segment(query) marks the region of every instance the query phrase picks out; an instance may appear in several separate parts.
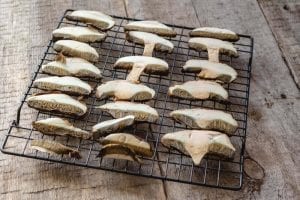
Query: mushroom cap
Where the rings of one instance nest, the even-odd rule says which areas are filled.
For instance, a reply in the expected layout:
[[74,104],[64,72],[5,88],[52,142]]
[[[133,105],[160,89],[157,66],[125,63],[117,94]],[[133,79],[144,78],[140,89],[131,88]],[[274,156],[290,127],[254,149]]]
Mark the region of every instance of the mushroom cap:
[[213,27],[199,27],[201,28],[196,28],[191,31],[190,34],[191,37],[203,37],[214,38],[224,40],[233,41],[237,41],[239,40],[239,36],[234,32],[230,30],[226,29],[219,28]]

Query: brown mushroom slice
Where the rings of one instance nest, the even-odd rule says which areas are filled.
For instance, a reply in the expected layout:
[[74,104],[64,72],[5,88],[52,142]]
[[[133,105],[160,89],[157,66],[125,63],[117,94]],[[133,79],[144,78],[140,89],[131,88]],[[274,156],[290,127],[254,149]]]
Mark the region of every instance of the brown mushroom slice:
[[161,140],[162,144],[168,148],[172,147],[187,155],[191,156],[192,159],[195,165],[200,165],[201,160],[207,153],[217,155],[221,157],[225,157],[232,158],[234,154],[235,149],[227,135],[216,131],[192,130],[186,130],[170,133],[164,134]]
[[110,97],[114,97],[115,100],[131,100],[142,101],[149,100],[153,98],[155,94],[154,90],[144,85],[140,84],[136,84],[129,81],[123,80],[112,80],[114,81],[109,81],[97,87],[96,96],[97,98],[104,99]]
[[208,51],[208,55],[209,61],[214,62],[219,62],[219,53],[228,55],[229,56],[239,57],[236,49],[231,42],[224,41],[217,39],[211,38],[197,37],[194,38],[191,38],[188,43],[189,43],[189,47],[199,51]]
[[176,110],[170,113],[170,116],[174,118],[176,120],[180,122],[185,124],[191,128],[196,129],[216,130],[219,131],[224,132],[228,134],[233,134],[237,128],[239,126],[238,125],[237,121],[233,118],[231,114],[218,110],[206,109],[197,108],[193,109],[184,109]]
[[89,139],[92,135],[88,132],[79,128],[74,127],[69,121],[61,118],[55,117],[54,118],[50,118],[44,119],[37,121],[32,122],[32,125],[34,129],[46,135],[50,135],[67,136],[75,137],[85,139]]
[[36,87],[40,89],[46,90],[53,91],[55,90],[73,94],[82,95],[88,95],[91,93],[92,89],[90,85],[83,81],[75,77],[71,77],[67,76],[63,77],[52,76],[36,79],[33,84]]
[[126,80],[130,81],[134,83],[138,83],[140,75],[145,71],[145,73],[152,74],[159,74],[163,75],[168,73],[169,68],[168,63],[160,59],[152,57],[146,56],[126,56],[128,57],[123,57],[118,59],[115,64],[114,67],[115,68],[128,69],[132,69],[128,76]]
[[76,41],[74,40],[57,40],[59,41],[55,42],[53,47],[55,51],[62,53],[64,55],[75,57],[79,57],[92,62],[97,62],[99,58],[99,55],[95,49],[89,45],[85,43]]
[[153,156],[153,152],[151,148],[150,144],[143,140],[131,134],[125,133],[113,133],[100,140],[100,143],[104,145],[111,144],[118,144],[126,147],[129,148],[134,151],[136,155],[140,156],[151,157]]
[[42,139],[43,140],[33,140],[31,143],[31,148],[39,151],[51,154],[63,155],[66,154],[73,158],[80,159],[81,157],[80,153],[76,150],[66,146],[60,143],[54,141]]
[[126,160],[133,161],[140,163],[142,163],[142,162],[137,156],[133,150],[129,148],[122,145],[116,144],[108,144],[104,146],[103,146],[100,151],[97,157],[109,158]]
[[212,79],[219,80],[226,83],[231,82],[236,79],[237,75],[237,73],[233,68],[226,64],[213,62],[206,60],[188,60],[183,67],[183,70],[187,72],[191,72],[198,73],[197,77],[207,79]]
[[171,53],[174,47],[173,43],[157,35],[151,33],[136,31],[131,31],[126,34],[126,39],[132,42],[143,45],[145,46],[143,54],[143,56],[152,56],[152,55],[154,48],[158,51],[165,51]]
[[154,122],[158,120],[159,116],[156,110],[148,105],[144,104],[130,102],[120,101],[116,101],[118,102],[109,103],[96,107],[98,108],[109,113],[115,118],[120,118],[128,115],[132,115],[134,116],[136,121]]
[[173,29],[169,27],[164,24],[157,21],[147,20],[143,21],[136,21],[128,23],[128,24],[124,26],[125,31],[139,31],[153,33],[162,36],[175,37],[177,34]]
[[39,110],[52,111],[57,111],[61,113],[73,115],[81,116],[85,114],[87,110],[87,106],[83,103],[79,101],[74,99],[68,95],[64,94],[56,93],[47,93],[45,94],[37,94],[32,96],[27,99],[27,102],[28,106]]
[[110,133],[112,133],[121,130],[126,127],[132,125],[134,122],[135,117],[133,115],[129,115],[121,118],[104,121],[97,124],[92,127],[93,139],[97,139]]
[[105,39],[106,35],[106,33],[102,33],[98,31],[98,30],[91,27],[84,27],[76,26],[72,26],[70,27],[65,27],[59,28],[57,29],[52,32],[53,38],[57,40],[60,39],[68,39],[75,40],[81,42],[99,42]]
[[62,76],[67,76],[86,77],[99,79],[103,76],[101,76],[101,71],[95,66],[91,63],[81,58],[64,57],[61,53],[55,61],[50,62],[44,65],[42,65],[42,71],[49,74],[53,75]]
[[239,36],[234,32],[230,30],[226,29],[219,28],[213,27],[201,27],[199,28],[194,29],[190,32],[190,36],[193,37],[202,37],[215,38],[217,39],[230,41],[234,42],[239,40]]
[[228,92],[219,84],[213,81],[203,80],[198,80],[194,81],[188,81],[180,85],[175,85],[171,87],[169,87],[168,94],[171,96],[179,97],[179,98],[195,100],[198,99],[202,100],[209,99],[227,100],[228,98]]
[[72,13],[67,15],[66,18],[69,20],[82,22],[88,24],[90,24],[102,30],[107,30],[113,27],[115,23],[113,18],[111,17],[110,16],[98,11],[82,10],[76,10],[78,11],[73,11]]

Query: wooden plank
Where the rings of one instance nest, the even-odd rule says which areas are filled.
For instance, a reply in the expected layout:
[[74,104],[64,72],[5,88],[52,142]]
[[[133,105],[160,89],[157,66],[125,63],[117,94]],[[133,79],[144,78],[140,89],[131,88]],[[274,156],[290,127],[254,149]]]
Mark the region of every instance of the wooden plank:
[[277,42],[282,53],[282,55],[288,66],[295,81],[299,89],[300,87],[300,40],[300,1],[294,0],[296,1],[284,0],[278,1],[262,0],[258,0],[260,7],[262,10]]

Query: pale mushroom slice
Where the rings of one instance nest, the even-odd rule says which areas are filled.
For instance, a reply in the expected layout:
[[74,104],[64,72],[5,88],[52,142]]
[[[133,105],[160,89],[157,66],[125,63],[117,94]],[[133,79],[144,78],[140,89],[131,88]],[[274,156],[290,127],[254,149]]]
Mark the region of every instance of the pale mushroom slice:
[[57,136],[55,135],[62,136],[68,136],[75,137],[83,139],[88,139],[91,137],[91,133],[88,132],[79,128],[74,127],[68,120],[56,117],[52,118],[49,118],[36,121],[32,122],[32,125],[34,129],[46,135],[52,135]]
[[73,158],[80,159],[81,157],[80,153],[76,150],[66,146],[58,142],[53,141],[49,140],[42,139],[40,140],[33,140],[31,143],[31,148],[39,151],[51,154],[63,155],[66,154]]
[[138,157],[133,150],[129,148],[119,144],[108,144],[104,146],[103,146],[100,151],[97,157],[109,158],[126,160],[133,161],[140,163],[142,163],[141,159],[139,158]]
[[175,31],[171,28],[160,22],[151,20],[147,20],[143,21],[137,21],[131,22],[124,26],[125,31],[139,31],[153,33],[161,36],[174,37],[177,35],[176,31]]
[[151,157],[153,156],[153,152],[149,143],[140,138],[137,137],[131,134],[125,133],[114,133],[107,136],[100,140],[100,142],[102,145],[113,144],[118,144],[126,147],[129,148],[134,151],[135,154],[139,156]]
[[199,51],[208,51],[208,55],[209,61],[214,62],[219,62],[219,54],[225,54],[229,56],[239,57],[236,49],[231,42],[224,41],[217,39],[211,38],[197,37],[194,38],[191,38],[188,43],[189,43],[189,47]]
[[226,29],[219,28],[213,27],[201,27],[199,28],[194,29],[190,32],[190,36],[193,37],[202,37],[215,38],[217,39],[230,41],[234,42],[239,40],[239,36],[234,32],[230,30]]
[[237,128],[239,126],[238,125],[237,121],[233,118],[231,114],[223,112],[224,111],[219,110],[205,109],[200,108],[197,108],[193,109],[184,109],[176,110],[170,113],[170,116],[181,123],[185,124],[191,128],[196,129],[216,130],[219,131],[229,134],[233,134]]
[[168,148],[172,147],[187,155],[191,156],[192,159],[195,165],[200,165],[201,160],[207,153],[216,155],[221,157],[225,157],[232,158],[235,152],[235,149],[227,135],[216,131],[196,130],[186,130],[170,133],[164,134],[161,140],[162,144]]
[[106,35],[106,33],[99,32],[98,30],[91,27],[69,26],[71,27],[65,27],[59,28],[55,30],[52,32],[53,38],[57,40],[60,39],[68,39],[75,40],[81,42],[99,42],[105,39]]
[[198,99],[203,100],[208,99],[227,100],[228,98],[228,92],[219,84],[213,81],[203,80],[198,80],[194,81],[188,81],[180,85],[175,85],[171,87],[169,87],[168,94],[171,96],[179,97],[185,99],[197,100]]
[[91,63],[81,58],[71,57],[66,57],[61,54],[59,54],[56,59],[56,61],[53,61],[48,63],[44,65],[42,65],[42,71],[45,73],[53,75],[62,76],[74,76],[82,78],[85,77],[94,78],[98,79],[102,78],[101,73],[101,71],[95,66]]
[[131,126],[134,122],[135,117],[133,115],[129,115],[121,118],[104,121],[97,124],[92,127],[93,139],[97,139],[110,133],[111,133],[122,130],[124,128],[128,126]]
[[219,80],[223,82],[231,82],[236,79],[237,75],[237,73],[233,68],[226,64],[208,61],[209,60],[188,60],[183,67],[183,70],[187,72],[191,72],[198,73],[198,77],[206,79],[212,79]]
[[73,11],[72,13],[67,15],[66,17],[68,20],[75,21],[84,22],[82,23],[90,24],[102,30],[107,30],[113,27],[115,23],[113,18],[111,17],[110,16],[98,11],[82,10],[76,10],[78,11]]
[[27,102],[28,106],[39,110],[48,111],[55,111],[66,114],[81,116],[85,114],[87,110],[87,106],[83,103],[79,101],[74,99],[68,95],[59,93],[47,93],[45,94],[37,94],[32,96],[27,99]]
[[114,67],[115,68],[128,69],[132,69],[128,76],[126,80],[130,81],[134,83],[138,83],[139,82],[139,78],[143,72],[150,74],[157,74],[164,75],[168,73],[169,69],[168,63],[160,59],[152,57],[146,56],[126,56],[128,57],[123,57],[118,59],[115,64]]
[[173,43],[168,40],[164,39],[164,38],[154,34],[145,32],[135,31],[131,31],[126,34],[126,40],[139,44],[146,46],[144,48],[143,56],[152,56],[153,51],[154,49],[158,51],[168,52],[170,53],[172,52],[174,47]]
[[121,118],[128,115],[132,115],[134,116],[136,121],[153,122],[157,121],[159,117],[159,116],[156,110],[148,105],[144,104],[130,102],[120,101],[116,101],[118,102],[109,103],[96,107],[104,111],[109,113],[115,118]]
[[73,40],[57,40],[59,41],[55,42],[53,47],[55,51],[62,53],[64,55],[75,57],[79,57],[92,62],[97,62],[99,58],[99,55],[95,49],[88,44],[81,42],[80,42]]
[[96,93],[96,97],[102,99],[104,99],[110,97],[114,97],[115,100],[129,100],[142,101],[149,100],[153,98],[155,94],[154,90],[144,85],[140,84],[136,84],[126,80],[112,80],[114,81],[109,81],[97,87]]
[[80,95],[88,95],[90,94],[92,90],[91,86],[87,83],[79,79],[79,78],[67,76],[63,77],[53,76],[49,76],[51,77],[47,77],[36,79],[33,84],[36,87],[40,89],[51,91],[60,91],[73,94]]

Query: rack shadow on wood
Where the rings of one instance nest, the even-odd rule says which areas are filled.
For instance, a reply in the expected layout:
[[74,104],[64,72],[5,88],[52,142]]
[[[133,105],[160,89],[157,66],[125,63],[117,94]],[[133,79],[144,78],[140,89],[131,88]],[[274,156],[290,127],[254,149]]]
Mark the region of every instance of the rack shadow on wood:
[[[155,123],[138,123],[124,131],[140,136],[149,142],[153,147],[155,154],[152,158],[142,158],[143,164],[134,163],[129,161],[106,158],[96,158],[101,146],[97,142],[90,140],[82,140],[70,137],[54,136],[46,136],[34,130],[30,124],[23,123],[23,112],[28,111],[26,100],[30,95],[40,91],[33,87],[33,81],[37,78],[47,76],[41,72],[41,65],[54,60],[56,54],[52,47],[54,42],[50,40],[43,57],[35,72],[19,107],[16,119],[12,124],[9,129],[1,149],[3,153],[19,156],[80,166],[156,178],[173,181],[219,188],[238,190],[242,187],[243,173],[243,166],[245,147],[250,81],[251,66],[253,51],[253,40],[251,36],[239,35],[241,39],[234,44],[239,53],[238,59],[222,55],[221,61],[234,67],[238,73],[237,79],[233,83],[223,85],[229,91],[229,103],[219,102],[210,100],[202,101],[192,101],[169,97],[167,91],[170,85],[196,79],[196,74],[182,72],[182,66],[188,59],[197,58],[207,59],[207,52],[197,52],[188,48],[187,42],[189,38],[188,33],[193,28],[173,25],[169,25],[179,34],[174,38],[169,38],[173,43],[175,48],[171,54],[155,52],[154,56],[167,61],[171,69],[167,76],[145,74],[141,75],[141,82],[155,90],[156,98],[146,103],[159,111],[160,119]],[[194,165],[190,157],[184,155],[173,149],[169,150],[160,144],[160,139],[163,134],[189,128],[176,122],[169,117],[169,113],[173,110],[183,108],[195,108],[197,107],[218,109],[231,113],[238,122],[239,126],[231,140],[237,150],[234,159],[230,160],[216,158],[211,156],[205,156],[199,167]],[[97,49],[100,56],[99,62],[94,64],[102,70],[104,81],[127,78],[128,71],[113,69],[113,65],[118,58],[131,55],[142,55],[143,47],[126,41],[123,26],[129,22],[137,19],[113,16],[116,22],[115,26],[107,32],[108,36],[104,42],[90,44]],[[97,100],[94,93],[85,99],[88,106],[87,115],[80,119],[69,116],[46,112],[35,111],[35,120],[56,116],[61,116],[74,123],[78,127],[90,131],[92,126],[101,121],[112,119],[109,115],[98,110],[95,106],[101,105],[111,100]],[[56,156],[43,153],[30,149],[30,140],[41,138],[55,140],[79,150],[82,155],[82,159],[78,160],[64,156]],[[70,26],[86,26],[82,23],[67,21],[64,16],[73,10],[66,10],[57,27]],[[86,78],[91,85],[100,85],[100,81]]]

